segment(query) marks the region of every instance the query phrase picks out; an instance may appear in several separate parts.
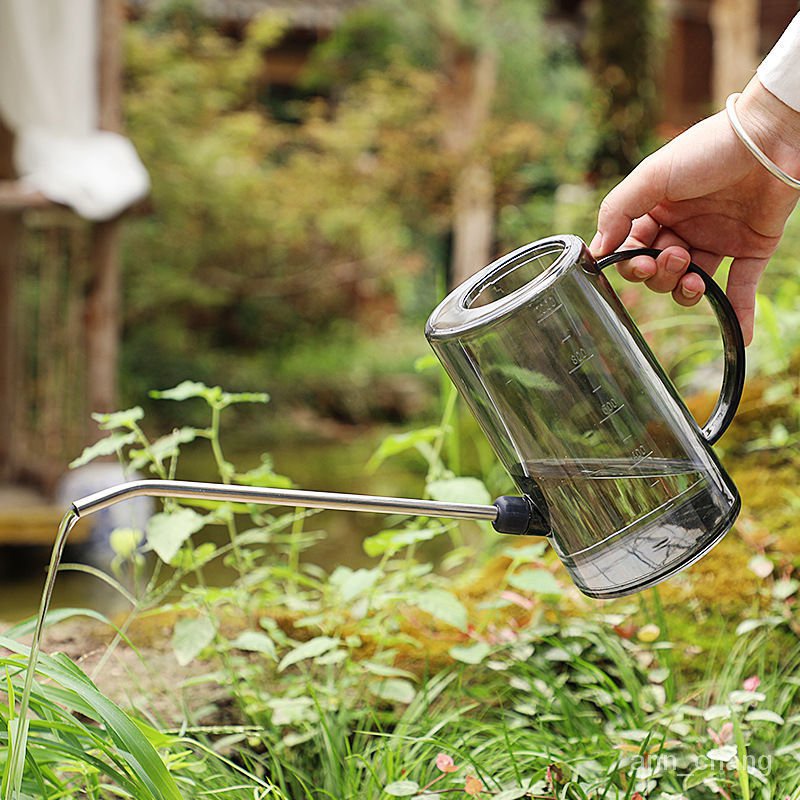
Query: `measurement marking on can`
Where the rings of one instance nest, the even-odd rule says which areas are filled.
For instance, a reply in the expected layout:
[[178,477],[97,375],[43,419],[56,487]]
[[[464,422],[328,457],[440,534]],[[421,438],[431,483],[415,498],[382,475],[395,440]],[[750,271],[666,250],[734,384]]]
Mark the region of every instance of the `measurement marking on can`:
[[601,389],[601,386],[599,385],[597,386],[591,390],[592,392],[592,394],[594,394]]
[[660,480],[657,479],[652,483],[650,485],[651,488],[658,486],[660,484]]
[[652,450],[646,454],[642,456],[633,464],[631,468],[634,468],[638,466],[651,456],[652,456],[654,451]]
[[602,424],[616,414],[622,410],[626,405],[622,404],[614,410],[601,419],[598,424]]
[[573,368],[569,370],[569,374],[572,374],[583,366],[587,362],[594,357],[594,353],[591,353],[576,364]]
[[632,438],[632,434],[628,434],[622,441],[624,443],[631,439]]
[[547,319],[563,307],[563,303],[559,303],[558,305],[549,311],[541,317],[537,319],[537,323],[541,324],[541,323]]
[[564,343],[569,340],[572,336],[572,334],[571,333],[567,333],[567,335],[563,338],[561,340],[562,343]]

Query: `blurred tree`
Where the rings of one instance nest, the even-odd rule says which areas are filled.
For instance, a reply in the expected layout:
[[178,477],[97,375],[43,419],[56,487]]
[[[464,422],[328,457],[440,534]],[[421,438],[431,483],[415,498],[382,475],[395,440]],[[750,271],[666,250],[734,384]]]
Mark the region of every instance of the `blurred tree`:
[[[438,259],[442,241],[453,231],[461,252],[482,248],[472,267],[484,264],[494,246],[493,209],[523,201],[527,195],[583,174],[587,135],[578,129],[586,84],[572,54],[545,34],[539,5],[528,0],[455,0],[433,4],[417,0],[379,0],[354,12],[317,52],[308,80],[317,97],[295,101],[292,124],[271,117],[257,96],[264,55],[283,33],[279,18],[253,19],[241,43],[225,39],[194,15],[129,26],[127,126],[152,173],[154,214],[129,227],[126,250],[128,284],[126,367],[141,389],[190,376],[237,385],[265,351],[286,352],[304,338],[327,337],[347,319],[371,332],[392,324],[404,300],[421,296],[407,289],[410,278]],[[475,206],[484,220],[479,244],[464,248]],[[426,314],[435,299],[430,272],[420,301],[415,313]]]
[[656,75],[661,50],[658,24],[663,11],[658,8],[657,0],[594,0],[590,8],[589,30],[587,36],[587,58],[597,89],[598,101],[596,105],[598,139],[591,166],[593,174],[598,178],[607,179],[628,173],[646,153],[656,119],[657,107]]

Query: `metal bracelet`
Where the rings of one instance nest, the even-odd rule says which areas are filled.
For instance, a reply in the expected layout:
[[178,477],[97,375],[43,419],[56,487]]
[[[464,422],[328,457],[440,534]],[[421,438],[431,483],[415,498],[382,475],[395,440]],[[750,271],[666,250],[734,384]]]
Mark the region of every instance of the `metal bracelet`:
[[767,156],[760,149],[744,129],[735,111],[735,103],[742,93],[733,93],[726,100],[726,110],[729,121],[736,135],[755,158],[774,176],[793,189],[800,191],[800,181],[784,171]]

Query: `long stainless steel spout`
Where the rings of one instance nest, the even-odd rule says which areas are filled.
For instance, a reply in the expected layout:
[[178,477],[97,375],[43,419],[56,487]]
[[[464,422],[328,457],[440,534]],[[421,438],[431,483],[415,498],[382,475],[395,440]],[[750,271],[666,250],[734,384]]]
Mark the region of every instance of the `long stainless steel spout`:
[[499,512],[497,506],[354,494],[282,489],[187,481],[139,480],[116,485],[74,501],[73,508],[79,517],[88,515],[130,498],[138,496],[169,497],[250,503],[254,504],[382,513],[396,513],[418,516],[484,520],[495,523]]

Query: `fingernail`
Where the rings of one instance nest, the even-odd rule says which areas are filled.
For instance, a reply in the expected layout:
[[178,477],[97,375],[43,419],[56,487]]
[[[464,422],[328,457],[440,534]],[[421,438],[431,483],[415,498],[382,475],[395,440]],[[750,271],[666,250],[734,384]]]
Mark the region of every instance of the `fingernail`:
[[666,260],[665,266],[667,272],[674,274],[680,273],[684,271],[687,265],[686,260],[680,256],[674,255],[669,255]]
[[688,299],[691,299],[697,296],[698,292],[688,289],[684,286],[681,286],[681,291],[682,295]]
[[642,267],[636,267],[632,269],[634,276],[640,279],[645,280],[653,276],[651,270],[646,269]]
[[602,233],[598,231],[593,237],[589,246],[590,251],[595,252],[602,252],[603,237]]

